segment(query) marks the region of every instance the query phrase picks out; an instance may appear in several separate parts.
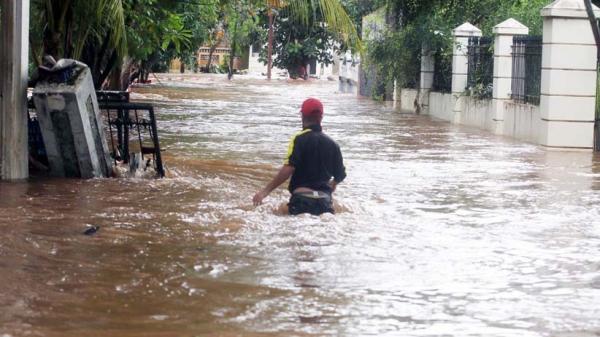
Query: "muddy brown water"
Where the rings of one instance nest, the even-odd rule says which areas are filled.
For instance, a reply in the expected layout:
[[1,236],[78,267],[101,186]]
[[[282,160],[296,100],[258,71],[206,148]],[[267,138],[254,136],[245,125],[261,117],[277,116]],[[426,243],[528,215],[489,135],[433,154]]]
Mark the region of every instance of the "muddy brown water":
[[[428,118],[400,113],[383,104],[336,92],[336,82],[289,82],[236,78],[231,84],[222,78],[164,75],[159,84],[134,90],[133,99],[156,103],[169,177],[161,180],[135,179],[96,179],[92,180],[36,179],[20,183],[0,183],[0,336],[537,336],[598,336],[600,327],[600,160],[585,152],[557,152]],[[286,217],[274,211],[287,199],[287,191],[279,189],[258,208],[251,206],[251,196],[276,172],[286,151],[289,136],[299,129],[298,107],[307,96],[322,98],[326,111],[324,130],[340,143],[349,175],[335,196],[341,210],[338,215]],[[94,236],[82,235],[88,224],[101,226]]]

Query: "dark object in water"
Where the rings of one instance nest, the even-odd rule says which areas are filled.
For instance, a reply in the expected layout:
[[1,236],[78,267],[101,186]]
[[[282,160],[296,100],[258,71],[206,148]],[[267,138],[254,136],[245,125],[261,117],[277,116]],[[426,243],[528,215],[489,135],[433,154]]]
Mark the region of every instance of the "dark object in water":
[[95,234],[100,228],[100,226],[94,225],[91,226],[82,233],[85,235],[86,235],[90,236]]

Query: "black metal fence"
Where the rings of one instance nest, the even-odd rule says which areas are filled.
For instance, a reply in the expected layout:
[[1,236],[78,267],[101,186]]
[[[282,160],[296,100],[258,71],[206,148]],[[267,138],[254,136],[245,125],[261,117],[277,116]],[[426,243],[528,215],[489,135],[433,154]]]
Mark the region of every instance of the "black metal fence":
[[452,90],[452,62],[451,57],[446,57],[441,53],[434,53],[434,71],[432,87],[432,91],[446,93],[450,93]]
[[540,100],[541,75],[542,63],[542,36],[516,36],[513,38],[512,55],[512,75],[511,98],[517,102],[528,103],[538,105]]
[[468,72],[467,87],[471,92],[473,94],[481,98],[488,98],[492,97],[493,87],[493,80],[494,52],[493,50],[494,42],[492,37],[470,37],[468,44]]
[[129,93],[114,91],[98,91],[97,94],[99,105],[108,128],[109,134],[109,146],[111,149],[111,154],[115,161],[120,161],[131,164],[131,160],[139,160],[135,158],[131,158],[131,153],[138,153],[142,162],[141,164],[147,167],[150,163],[154,163],[154,168],[160,177],[164,177],[165,173],[163,165],[156,121],[153,105],[145,103],[129,103]]
[[418,89],[420,85],[420,76],[421,72],[420,71],[420,67],[415,67],[416,71],[413,71],[408,74],[406,81],[403,86],[406,88],[414,89]]
[[44,143],[40,126],[35,109],[35,106],[32,98],[28,98],[28,142],[30,161],[35,161],[35,163],[40,163],[43,165],[48,166],[48,161]]

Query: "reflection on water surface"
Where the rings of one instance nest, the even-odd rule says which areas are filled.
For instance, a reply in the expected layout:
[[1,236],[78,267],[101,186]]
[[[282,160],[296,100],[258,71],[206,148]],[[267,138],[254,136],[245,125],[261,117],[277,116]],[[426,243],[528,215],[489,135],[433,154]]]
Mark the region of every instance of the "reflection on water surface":
[[[588,153],[548,152],[540,148],[418,116],[401,114],[377,102],[337,93],[335,82],[271,82],[239,78],[230,84],[220,77],[200,78],[171,75],[161,77],[162,85],[135,89],[133,98],[156,103],[170,177],[162,180],[101,179],[86,181],[52,179],[0,185],[0,334],[12,336],[189,336],[316,335],[355,336],[372,335],[429,336],[594,336],[600,332],[600,161]],[[285,189],[275,192],[260,208],[251,207],[251,195],[277,171],[291,135],[299,128],[298,108],[306,96],[320,97],[325,103],[325,131],[342,145],[349,176],[336,195],[343,212],[337,215],[287,217],[273,211],[288,198]],[[88,224],[101,226],[94,236],[81,235]]]

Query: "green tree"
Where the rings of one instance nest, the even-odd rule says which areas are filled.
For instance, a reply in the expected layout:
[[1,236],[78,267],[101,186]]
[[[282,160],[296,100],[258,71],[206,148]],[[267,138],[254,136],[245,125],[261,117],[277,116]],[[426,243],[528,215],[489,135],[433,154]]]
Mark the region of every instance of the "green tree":
[[375,10],[379,8],[378,1],[366,0],[342,0],[342,4],[345,9],[355,25],[357,31],[359,35],[362,33],[362,18]]
[[[31,44],[33,60],[36,65],[40,64],[42,55],[52,55],[55,59],[70,58],[80,60],[89,65],[96,85],[99,86],[106,78],[119,59],[126,54],[127,44],[125,31],[124,12],[121,0],[96,0],[80,1],[48,0],[34,0],[31,4],[32,8],[31,33]],[[38,24],[44,22],[43,27]]]
[[198,65],[197,58],[198,48],[208,40],[211,30],[218,24],[219,12],[218,1],[202,1],[202,3],[186,2],[182,2],[178,3],[177,11],[182,18],[184,27],[190,31],[189,43],[180,47],[178,52],[174,55],[181,60],[183,64],[193,68],[196,72]]
[[278,14],[279,20],[290,20],[294,25],[303,26],[317,25],[326,28],[341,44],[343,49],[361,50],[362,46],[354,23],[339,0],[266,0],[267,15],[269,18],[269,24],[267,43],[267,64],[269,65],[268,76],[270,76],[270,64],[272,45],[272,40],[275,18],[275,14]]
[[[65,58],[74,58],[87,64],[91,68],[95,86],[99,88],[111,74],[120,75],[122,69],[128,74],[134,66],[142,77],[146,77],[150,69],[159,63],[165,63],[176,57],[190,60],[206,37],[211,27],[216,24],[218,0],[187,1],[165,0],[32,0],[31,40],[33,60],[36,65],[40,64],[42,55],[53,55],[56,59]],[[124,82],[128,84],[129,77]],[[40,26],[40,22],[47,23]]]
[[[276,56],[273,63],[276,67],[287,70],[291,78],[297,78],[305,75],[307,66],[312,60],[327,65],[333,62],[333,52],[337,49],[335,43],[335,35],[330,32],[324,25],[313,24],[305,25],[300,25],[292,20],[279,20],[275,25],[275,36],[273,49]],[[261,60],[266,62],[266,50],[261,50]],[[320,13],[317,12],[314,20],[320,21]]]
[[175,58],[179,58],[183,62],[191,63],[201,45],[207,38],[212,27],[217,24],[217,15],[218,1],[206,0],[202,2],[189,2],[146,0],[124,0],[127,14],[127,35],[129,42],[129,60],[124,68],[137,67],[141,80],[147,80],[152,69],[168,69],[168,64]]
[[225,6],[224,21],[223,26],[227,34],[227,39],[230,45],[230,53],[228,61],[228,78],[232,79],[234,71],[234,62],[237,56],[241,54],[242,49],[247,47],[252,43],[252,38],[259,29],[259,16],[257,15],[260,7],[255,1],[241,0],[237,0]]
[[357,32],[355,24],[346,11],[340,0],[267,0],[268,8],[274,8],[278,9],[280,20],[291,20],[294,24],[307,26],[316,25],[322,25],[340,41],[350,48],[358,50],[361,46],[361,42]]

